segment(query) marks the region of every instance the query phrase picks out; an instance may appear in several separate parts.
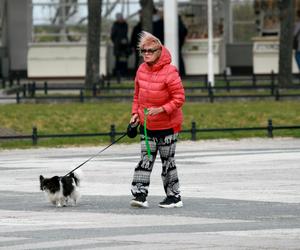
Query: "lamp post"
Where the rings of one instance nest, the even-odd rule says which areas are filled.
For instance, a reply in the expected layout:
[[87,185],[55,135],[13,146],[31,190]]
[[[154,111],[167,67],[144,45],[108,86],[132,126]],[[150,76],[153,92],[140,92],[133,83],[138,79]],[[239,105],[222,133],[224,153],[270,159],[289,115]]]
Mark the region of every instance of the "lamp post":
[[171,0],[173,1],[164,1],[164,39],[166,47],[169,49],[172,56],[172,63],[177,67],[179,66],[178,43],[178,14],[177,1]]
[[208,10],[208,81],[213,88],[214,86],[214,75],[213,58],[213,21],[212,4],[212,0],[207,0]]

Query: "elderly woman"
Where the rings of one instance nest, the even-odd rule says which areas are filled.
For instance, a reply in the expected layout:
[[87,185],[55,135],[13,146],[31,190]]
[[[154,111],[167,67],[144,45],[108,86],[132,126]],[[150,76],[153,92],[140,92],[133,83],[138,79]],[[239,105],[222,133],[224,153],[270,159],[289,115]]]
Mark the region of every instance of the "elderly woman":
[[136,167],[135,167],[131,191],[134,197],[131,201],[131,206],[136,207],[148,207],[147,197],[150,181],[150,177],[152,170],[158,151],[162,162],[162,179],[166,198],[158,205],[164,208],[183,207],[180,194],[178,176],[175,161],[175,151],[177,138],[183,121],[182,106],[185,100],[184,90],[182,84],[181,79],[175,66],[171,65],[171,57],[170,53],[162,44],[158,38],[147,32],[143,31],[141,34],[138,49],[143,57],[144,61],[137,70],[135,81],[135,88],[132,107],[132,115],[130,122],[133,126],[140,125],[141,150],[141,159]]

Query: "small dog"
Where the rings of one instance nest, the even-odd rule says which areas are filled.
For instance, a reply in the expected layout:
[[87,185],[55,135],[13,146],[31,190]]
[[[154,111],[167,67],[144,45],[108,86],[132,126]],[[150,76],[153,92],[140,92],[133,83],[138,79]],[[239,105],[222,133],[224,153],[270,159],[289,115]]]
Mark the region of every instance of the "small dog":
[[48,197],[49,201],[57,207],[67,206],[68,202],[72,201],[75,206],[80,197],[79,189],[80,179],[78,173],[72,173],[64,177],[55,176],[51,178],[44,178],[41,174],[39,178],[40,180],[40,189],[45,192],[45,193]]

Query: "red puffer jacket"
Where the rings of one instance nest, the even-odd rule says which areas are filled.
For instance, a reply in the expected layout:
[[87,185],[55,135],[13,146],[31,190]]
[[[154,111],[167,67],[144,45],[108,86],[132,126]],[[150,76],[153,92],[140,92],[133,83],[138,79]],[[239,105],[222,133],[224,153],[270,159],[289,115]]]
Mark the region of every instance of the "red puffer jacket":
[[163,45],[161,55],[157,63],[152,66],[150,66],[146,63],[141,64],[137,71],[135,82],[135,88],[132,109],[132,114],[138,114],[140,119],[140,123],[144,124],[144,108],[157,107],[163,107],[165,111],[156,115],[147,116],[147,129],[152,130],[160,130],[173,128],[174,132],[179,132],[183,121],[182,106],[185,100],[184,90],[182,84],[181,79],[175,66],[171,65],[171,54]]

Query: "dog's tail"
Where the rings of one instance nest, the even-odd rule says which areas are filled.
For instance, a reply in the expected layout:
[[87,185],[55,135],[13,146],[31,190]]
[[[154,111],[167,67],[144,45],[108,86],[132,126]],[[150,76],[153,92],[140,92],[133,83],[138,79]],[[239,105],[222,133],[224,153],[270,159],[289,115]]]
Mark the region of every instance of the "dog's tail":
[[73,178],[75,182],[76,186],[79,186],[81,181],[82,181],[83,175],[82,171],[79,169],[75,170],[77,171],[72,172],[69,176]]

